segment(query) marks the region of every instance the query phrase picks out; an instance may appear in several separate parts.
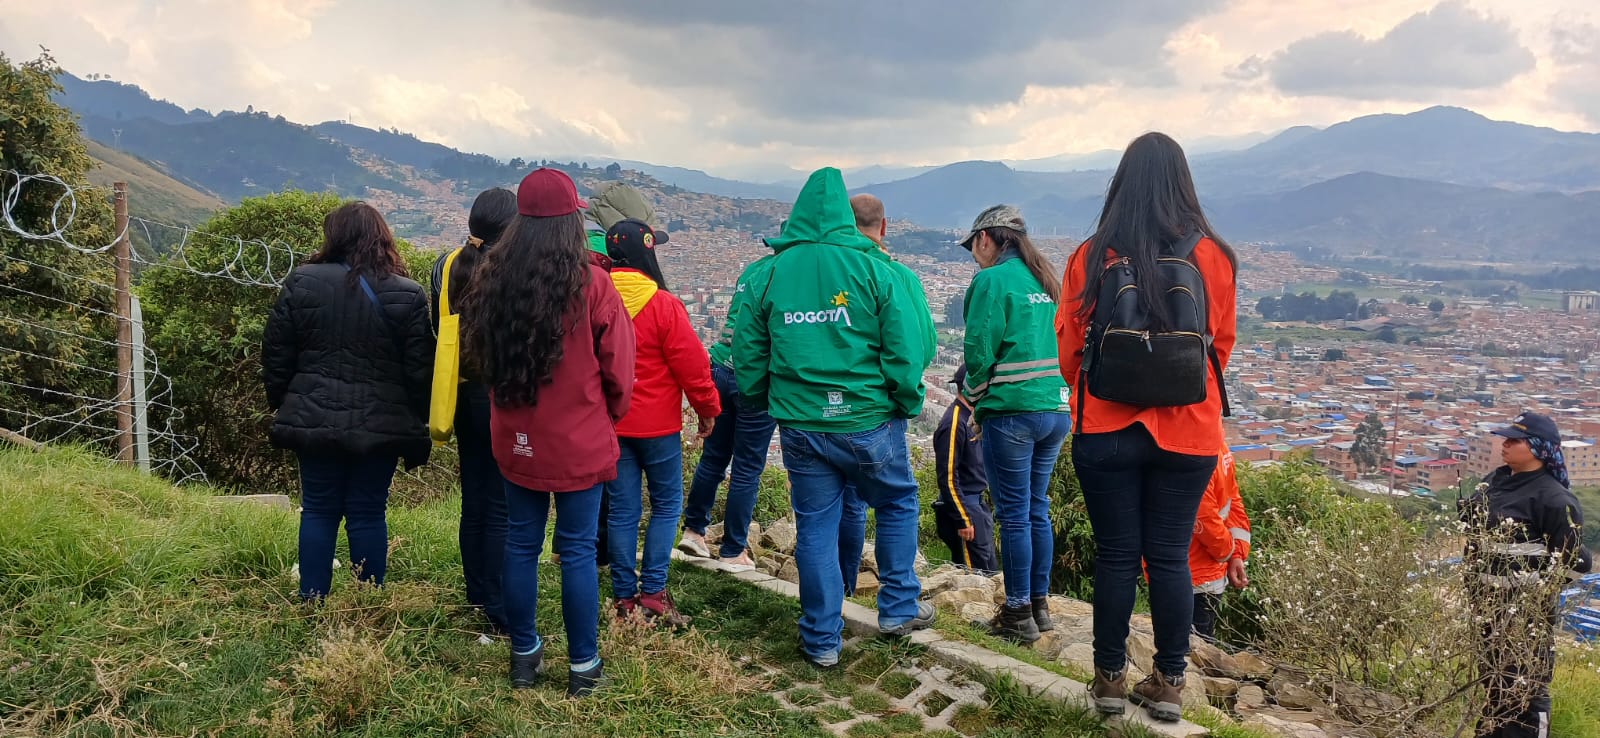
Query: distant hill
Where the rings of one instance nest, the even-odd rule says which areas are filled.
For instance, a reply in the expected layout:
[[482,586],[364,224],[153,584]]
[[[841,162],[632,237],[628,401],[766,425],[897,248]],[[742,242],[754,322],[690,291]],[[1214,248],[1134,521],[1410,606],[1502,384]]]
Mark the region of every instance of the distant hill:
[[81,122],[86,135],[100,141],[117,141],[121,149],[162,165],[165,169],[229,200],[292,188],[333,191],[358,197],[369,187],[409,193],[410,188],[396,179],[379,174],[357,162],[349,146],[322,137],[309,128],[261,113],[230,115],[200,122],[171,125],[147,118],[114,120],[98,116],[83,116]]
[[1409,256],[1451,260],[1523,261],[1591,261],[1596,233],[1600,233],[1600,190],[1572,195],[1548,192],[1519,192],[1409,179],[1371,173],[1355,173],[1279,194],[1239,198],[1210,208],[1212,221],[1223,234],[1235,239],[1271,241],[1316,252],[1348,255]]
[[1566,132],[1485,118],[1471,111],[1450,107],[1434,107],[1408,114],[1366,116],[1318,130],[1297,127],[1244,151],[1209,159],[1195,166],[1197,181],[1210,192],[1224,196],[1287,190],[1361,171],[1463,185],[1518,190],[1580,191],[1600,188],[1600,134]]
[[221,198],[175,178],[155,165],[136,156],[115,150],[91,139],[86,142],[89,154],[96,164],[88,176],[93,184],[109,187],[113,182],[121,181],[129,183],[130,199],[138,203],[137,208],[140,216],[172,225],[196,225],[225,204]]
[[925,226],[941,228],[966,228],[983,209],[998,203],[1014,203],[1023,209],[1031,227],[1073,234],[1092,228],[1109,175],[1105,171],[1050,173],[1017,171],[1000,162],[970,161],[941,167],[909,179],[864,187],[859,190],[876,195],[884,201],[889,217],[907,219]]
[[214,116],[200,109],[188,111],[168,101],[153,99],[139,86],[106,80],[87,81],[70,74],[61,74],[56,78],[63,88],[57,99],[64,105],[84,117],[94,116],[116,121],[146,118],[161,123],[178,124],[211,120]]

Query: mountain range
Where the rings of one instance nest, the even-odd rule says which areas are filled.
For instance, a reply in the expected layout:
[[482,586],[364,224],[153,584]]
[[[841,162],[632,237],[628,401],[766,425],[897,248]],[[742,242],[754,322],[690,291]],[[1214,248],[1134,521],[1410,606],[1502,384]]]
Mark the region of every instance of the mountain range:
[[[1219,231],[1230,238],[1257,241],[1322,256],[1378,255],[1407,260],[1586,261],[1594,254],[1593,235],[1600,227],[1600,136],[1491,120],[1461,108],[1435,107],[1411,113],[1367,116],[1323,128],[1299,126],[1276,133],[1191,142],[1191,162],[1203,203]],[[748,165],[743,171],[772,178],[756,183],[712,175],[705,171],[602,156],[553,156],[507,162],[426,141],[405,133],[333,121],[307,126],[254,110],[210,113],[151,98],[137,86],[63,76],[61,101],[80,115],[87,136],[199,192],[199,198],[173,195],[173,201],[229,200],[295,186],[362,196],[370,187],[406,197],[427,181],[448,179],[471,188],[514,182],[519,171],[544,160],[600,170],[613,164],[648,175],[663,186],[728,198],[790,200],[803,174],[785,167]],[[981,209],[1002,201],[1020,206],[1035,233],[1079,238],[1092,230],[1119,153],[1104,151],[1012,162],[968,161],[937,167],[868,167],[846,170],[847,182],[883,198],[891,218],[939,229],[963,229]]]

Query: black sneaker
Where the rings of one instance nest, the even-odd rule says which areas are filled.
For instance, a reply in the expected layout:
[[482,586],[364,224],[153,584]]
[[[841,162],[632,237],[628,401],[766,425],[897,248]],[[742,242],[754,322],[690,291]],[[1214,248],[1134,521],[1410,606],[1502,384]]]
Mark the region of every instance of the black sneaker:
[[991,634],[1023,644],[1030,644],[1042,638],[1030,604],[1014,607],[1008,605],[1001,608],[989,625]]
[[589,695],[599,686],[603,679],[603,663],[597,663],[591,668],[584,671],[577,671],[569,669],[567,693],[569,697],[584,697]]
[[1048,632],[1054,629],[1053,621],[1051,617],[1047,597],[1034,597],[1031,601],[1033,619],[1039,632]]
[[513,653],[510,658],[510,679],[513,689],[525,689],[533,687],[542,668],[542,661],[544,646],[542,642],[534,652],[524,655]]

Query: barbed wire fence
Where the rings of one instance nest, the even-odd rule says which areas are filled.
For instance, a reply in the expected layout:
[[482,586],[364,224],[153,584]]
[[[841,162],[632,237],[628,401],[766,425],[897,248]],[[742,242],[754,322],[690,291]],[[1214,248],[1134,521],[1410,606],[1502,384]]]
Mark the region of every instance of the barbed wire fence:
[[[143,321],[139,301],[130,286],[134,270],[173,269],[261,289],[277,289],[297,263],[295,248],[286,243],[220,237],[194,228],[128,215],[126,185],[119,183],[110,188],[76,185],[52,174],[0,170],[0,233],[40,247],[36,254],[24,247],[19,254],[0,251],[0,269],[36,270],[79,286],[98,299],[91,301],[0,283],[0,306],[28,299],[54,304],[63,314],[82,319],[49,325],[0,307],[0,337],[38,330],[98,349],[101,357],[113,350],[120,356],[116,365],[99,365],[90,357],[59,355],[22,341],[0,341],[0,358],[6,355],[93,377],[93,390],[74,389],[63,383],[17,376],[0,376],[0,387],[23,402],[0,405],[0,426],[32,441],[49,444],[71,442],[114,451],[122,460],[181,483],[207,480],[196,458],[198,440],[173,430],[182,424],[183,410],[174,403],[173,380],[161,370],[160,359],[143,341]],[[106,243],[79,243],[71,236],[90,203],[111,196],[118,217],[114,237]],[[115,264],[116,282],[70,272],[47,263],[51,245],[84,255],[104,257]],[[15,214],[25,194],[52,202],[45,227],[30,231]],[[190,247],[201,242],[221,243],[232,256],[206,265],[190,259]],[[164,243],[163,253],[146,254],[131,247],[134,234],[143,234],[146,244]],[[61,326],[103,324],[111,320],[118,327],[113,340],[96,330]]]
[[[98,294],[110,296],[116,311],[0,282],[0,338],[7,336],[7,328],[40,330],[119,352],[125,361],[103,366],[0,341],[0,358],[8,354],[103,377],[104,392],[86,393],[0,375],[0,389],[35,398],[59,400],[52,412],[39,412],[29,406],[0,405],[0,427],[42,444],[78,443],[110,450],[126,462],[180,483],[209,481],[198,459],[199,440],[175,429],[183,426],[184,410],[176,404],[173,379],[161,371],[159,357],[144,341],[140,304],[130,285],[133,272],[164,268],[263,290],[278,290],[300,260],[295,246],[281,240],[264,241],[221,236],[187,225],[176,225],[128,214],[126,184],[118,183],[111,188],[75,185],[55,175],[0,169],[0,236],[11,236],[32,244],[58,246],[80,254],[104,257],[117,264],[115,284],[0,250],[0,271],[10,262],[87,286]],[[66,330],[33,322],[6,309],[7,298],[20,296],[57,304],[75,315],[117,322],[117,338],[108,340],[91,331]],[[105,243],[77,243],[70,237],[87,204],[110,197],[119,214],[114,237]],[[16,210],[28,188],[41,189],[53,199],[46,228],[30,231],[16,219]],[[415,483],[433,486],[420,469],[396,472]],[[145,245],[163,244],[147,254],[131,247],[134,234],[143,235]],[[207,245],[205,256],[191,258],[191,248]]]

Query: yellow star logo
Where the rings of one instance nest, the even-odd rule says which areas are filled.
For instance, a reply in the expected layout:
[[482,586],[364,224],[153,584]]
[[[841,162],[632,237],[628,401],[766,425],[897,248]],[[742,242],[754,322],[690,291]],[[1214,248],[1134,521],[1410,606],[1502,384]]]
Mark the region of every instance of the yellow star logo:
[[848,306],[849,301],[848,291],[841,291],[841,292],[832,297],[832,304],[836,306]]

